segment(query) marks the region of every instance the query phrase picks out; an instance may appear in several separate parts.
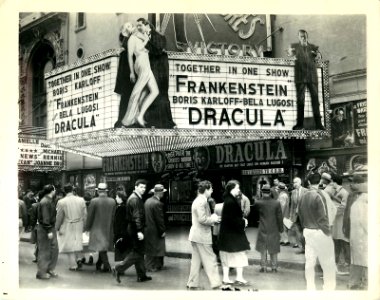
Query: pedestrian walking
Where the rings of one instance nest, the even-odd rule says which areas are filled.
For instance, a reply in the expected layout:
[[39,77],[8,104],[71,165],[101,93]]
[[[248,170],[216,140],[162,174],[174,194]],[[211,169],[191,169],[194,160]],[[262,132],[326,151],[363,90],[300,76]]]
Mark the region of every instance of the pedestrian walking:
[[267,271],[267,253],[269,253],[271,261],[271,270],[273,273],[277,273],[278,265],[278,254],[280,251],[280,234],[283,230],[283,219],[281,206],[279,201],[271,197],[271,193],[270,186],[266,184],[261,188],[262,198],[255,201],[254,206],[259,210],[259,226],[257,239],[255,249],[261,254],[260,267],[260,272],[262,273]]
[[352,289],[366,289],[368,282],[368,191],[367,184],[364,178],[360,175],[354,175],[352,181],[352,185],[355,185],[355,189],[358,193],[357,198],[350,208],[350,235],[351,257],[349,288]]
[[[283,218],[285,219],[289,219],[289,212],[290,206],[289,208],[290,201],[288,192],[284,183],[280,182],[279,185],[279,191],[280,191],[279,195],[278,200],[280,204]],[[289,230],[283,221],[283,230],[281,233],[280,245],[285,246],[289,246],[290,244],[289,240],[288,231]]]
[[[326,173],[322,173],[322,179],[327,185],[324,191],[328,193],[335,206],[337,210],[336,216],[332,228],[332,235],[334,243],[335,255],[335,259],[337,266],[337,275],[348,275],[348,272],[344,272],[339,270],[339,266],[343,267],[347,267],[350,263],[350,249],[349,240],[344,236],[343,231],[343,216],[347,202],[349,194],[341,185],[342,183],[342,178],[334,173],[330,174]],[[344,263],[340,265],[340,256],[342,255],[344,259]]]
[[[240,183],[236,180],[231,180],[227,183],[223,199],[224,203],[222,212],[218,244],[220,253],[220,258],[222,263],[223,275],[223,284],[233,284],[241,286],[245,286],[250,285],[248,281],[244,279],[243,272],[244,267],[248,266],[248,259],[246,251],[251,249],[247,238],[245,232],[248,222],[243,216],[240,204],[237,198],[240,193]],[[236,268],[236,280],[234,281],[230,280],[229,273],[230,268]]]
[[274,178],[273,181],[273,186],[271,188],[271,197],[274,199],[278,199],[279,194],[280,192],[279,188],[279,184],[280,182],[278,178]]
[[291,223],[290,232],[295,235],[295,243],[293,244],[293,248],[298,248],[302,249],[296,254],[301,254],[305,253],[305,243],[304,238],[298,215],[298,207],[300,199],[307,190],[307,189],[302,186],[302,180],[298,177],[293,178],[293,186],[294,188],[291,193],[290,204],[290,210],[289,215]]
[[190,272],[187,284],[187,289],[194,290],[202,289],[199,285],[200,274],[202,266],[208,278],[212,289],[219,289],[222,283],[219,275],[216,256],[212,248],[212,244],[211,227],[220,221],[220,217],[215,214],[211,214],[210,208],[207,200],[212,194],[213,190],[211,182],[205,180],[198,183],[198,195],[193,202],[191,207],[192,219],[192,225],[189,234],[189,240],[191,243],[192,248],[191,265]]
[[299,217],[305,239],[305,275],[308,290],[315,290],[315,266],[318,259],[323,271],[323,290],[334,290],[336,285],[336,271],[334,250],[334,246],[331,234],[331,228],[335,215],[328,206],[328,201],[330,201],[328,194],[317,189],[321,178],[321,176],[318,172],[309,176],[307,180],[310,184],[309,190],[301,197],[299,205]]
[[237,198],[241,206],[242,211],[243,213],[243,217],[247,219],[250,213],[250,206],[251,204],[249,198],[241,192],[240,192]]
[[139,178],[135,183],[135,188],[133,192],[128,198],[126,207],[127,213],[127,222],[128,242],[130,242],[132,250],[128,254],[121,263],[116,264],[112,271],[118,283],[121,283],[120,276],[125,271],[134,264],[136,270],[138,283],[152,280],[152,276],[147,276],[146,273],[144,258],[144,240],[145,218],[144,204],[142,198],[146,190],[147,181]]
[[56,206],[53,199],[56,191],[53,185],[50,184],[43,187],[42,198],[39,204],[37,213],[38,217],[37,233],[38,257],[37,265],[38,269],[36,276],[37,279],[49,279],[52,277],[57,277],[58,275],[55,270],[58,258],[58,247],[57,236],[55,228],[56,216]]
[[28,224],[28,214],[27,209],[25,203],[22,199],[18,199],[19,203],[19,212],[18,216],[19,220],[19,234],[20,236],[22,232],[24,227],[26,228]]
[[150,192],[154,194],[153,196],[146,200],[144,205],[146,222],[145,233],[145,265],[148,272],[153,272],[158,271],[162,269],[164,265],[164,258],[166,250],[165,245],[165,235],[166,229],[165,225],[164,216],[163,204],[160,200],[164,197],[164,193],[167,191],[162,184],[156,184]]
[[107,251],[113,251],[113,245],[112,241],[113,237],[113,232],[112,222],[116,205],[115,200],[107,196],[108,189],[106,183],[99,183],[97,189],[98,195],[99,196],[91,200],[89,208],[85,230],[90,232],[89,239],[89,243],[88,247],[90,251],[98,251],[98,260],[96,264],[96,270],[104,272],[110,272],[111,268],[109,263]]
[[81,253],[83,249],[83,240],[82,240],[84,228],[87,216],[87,208],[84,199],[73,194],[73,187],[70,183],[64,186],[64,191],[66,196],[57,202],[57,214],[55,227],[58,233],[58,244],[60,253],[64,253],[67,254],[68,260],[69,270],[76,271],[82,268]]
[[115,262],[122,261],[125,257],[129,248],[128,241],[127,224],[128,226],[126,212],[127,214],[126,207],[127,197],[125,191],[116,191],[116,201],[117,205],[116,206],[115,213],[113,221],[113,231],[114,235],[113,240],[115,251]]

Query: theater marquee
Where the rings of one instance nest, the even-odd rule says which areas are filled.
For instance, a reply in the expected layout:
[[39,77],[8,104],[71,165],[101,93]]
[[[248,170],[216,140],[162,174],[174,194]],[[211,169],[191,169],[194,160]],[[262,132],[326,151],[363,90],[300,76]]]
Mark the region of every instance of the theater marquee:
[[[170,84],[169,93],[173,116],[179,128],[194,129],[250,130],[291,130],[295,124],[297,115],[296,92],[294,80],[294,62],[290,60],[278,59],[203,55],[182,54],[172,53],[169,70],[170,78]],[[325,116],[325,95],[324,90],[327,78],[321,64],[318,70],[318,81],[321,116]],[[306,97],[305,118],[313,117],[310,102],[310,96],[307,91]]]
[[[323,123],[328,130],[314,130],[309,91],[306,91],[305,112],[305,130],[291,130],[296,122],[297,109],[294,76],[294,60],[290,59],[244,56],[220,55],[168,52],[169,64],[168,76],[169,80],[168,100],[173,119],[177,126],[169,129],[132,127],[113,129],[119,115],[120,95],[114,93],[120,51],[112,49],[104,52],[53,70],[45,75],[47,91],[48,117],[47,139],[63,149],[70,149],[79,153],[100,157],[175,150],[200,146],[214,145],[218,143],[230,143],[261,139],[279,139],[294,138],[309,139],[327,137],[330,133],[330,118],[326,111],[329,106],[329,96],[327,62],[319,62],[318,67],[318,80],[320,109]],[[158,110],[156,118],[163,118]]]

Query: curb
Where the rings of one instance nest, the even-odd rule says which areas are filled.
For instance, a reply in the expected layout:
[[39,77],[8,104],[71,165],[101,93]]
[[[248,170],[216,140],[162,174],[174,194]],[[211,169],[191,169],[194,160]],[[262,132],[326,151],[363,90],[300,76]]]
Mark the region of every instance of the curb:
[[[300,270],[304,270],[305,266],[305,263],[296,262],[282,261],[278,260],[278,265],[280,268],[289,269]],[[177,252],[166,252],[164,256],[171,257],[185,259],[191,259],[191,253]],[[260,264],[260,259],[258,259],[248,258],[248,261],[249,265],[255,265],[259,266]],[[30,242],[30,238],[26,237],[20,237],[20,241],[25,242]]]
[[[305,263],[296,262],[282,261],[278,261],[278,267],[286,269],[303,270],[305,269]],[[190,253],[176,252],[168,252],[164,253],[167,254],[164,256],[186,259],[191,259],[191,255]],[[249,265],[255,265],[259,266],[260,264],[260,259],[258,259],[248,258],[248,261]]]

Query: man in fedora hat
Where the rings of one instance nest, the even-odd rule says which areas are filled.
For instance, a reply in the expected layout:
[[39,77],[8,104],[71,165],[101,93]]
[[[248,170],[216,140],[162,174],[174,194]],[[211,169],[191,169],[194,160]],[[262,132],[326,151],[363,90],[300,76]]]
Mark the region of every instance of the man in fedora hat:
[[271,197],[271,189],[269,184],[265,184],[261,189],[262,194],[262,198],[254,203],[255,207],[258,209],[260,217],[258,235],[255,249],[261,254],[260,268],[260,272],[266,272],[267,258],[267,251],[270,255],[272,272],[277,273],[277,256],[280,251],[280,233],[283,232],[283,217],[280,203],[278,200]]
[[88,249],[91,251],[99,251],[99,256],[96,265],[96,269],[103,272],[110,272],[111,268],[108,259],[107,251],[113,251],[113,236],[112,221],[116,207],[116,203],[114,199],[108,197],[107,193],[108,191],[106,183],[99,183],[97,190],[99,196],[91,200],[88,210],[87,222],[85,230],[90,232]]
[[164,193],[167,191],[162,184],[156,184],[150,192],[154,195],[147,200],[144,205],[145,213],[146,224],[145,231],[145,264],[148,271],[154,272],[163,269],[165,250],[165,231],[166,231],[164,219],[163,203],[160,200],[164,197]]
[[121,284],[120,275],[133,265],[135,266],[138,282],[144,282],[152,279],[152,277],[146,275],[146,271],[144,259],[144,243],[145,215],[143,199],[142,198],[146,190],[147,181],[143,179],[138,179],[135,183],[135,188],[133,192],[129,197],[127,201],[126,208],[127,212],[126,216],[128,225],[127,228],[128,237],[131,244],[131,251],[127,255],[122,262],[117,264],[112,270],[117,282]]

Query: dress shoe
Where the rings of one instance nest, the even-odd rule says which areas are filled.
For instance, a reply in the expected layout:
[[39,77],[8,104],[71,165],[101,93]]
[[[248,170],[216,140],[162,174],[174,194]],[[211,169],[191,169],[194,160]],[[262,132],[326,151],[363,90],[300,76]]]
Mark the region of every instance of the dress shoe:
[[284,242],[280,242],[280,245],[283,246],[286,244]]
[[270,271],[273,273],[277,273],[278,272],[277,269],[275,269],[275,268]]
[[295,248],[299,248],[299,245],[297,244],[295,244],[291,247]]
[[37,263],[38,259],[37,261],[37,258],[36,258],[32,260],[33,263]]
[[87,265],[88,264],[89,265],[93,265],[93,257],[92,254],[89,258]]
[[296,251],[296,254],[304,254],[305,252],[305,250],[303,249],[299,251]]
[[316,128],[318,130],[326,130],[324,126],[322,125],[317,125]]
[[[191,287],[187,286],[187,290],[205,290],[201,287]],[[216,288],[219,289],[219,288],[220,287]]]
[[262,267],[263,268],[260,268],[259,272],[262,273],[266,272],[266,269]]
[[106,273],[112,272],[112,270],[110,266],[104,266],[101,270],[101,272]]
[[152,280],[152,277],[150,276],[146,276],[146,275],[142,277],[138,277],[137,282],[143,282]]
[[112,268],[112,273],[118,283],[121,283],[120,277],[120,273],[117,271],[115,267]]
[[82,268],[82,264],[83,264],[82,260],[77,260],[76,264],[77,262],[77,268],[80,269]]
[[56,278],[58,277],[58,274],[54,271],[48,271],[48,273],[51,277]]
[[284,246],[290,246],[290,242],[286,242],[285,241]]
[[99,261],[97,261],[96,264],[96,269],[97,271],[101,271],[101,269],[102,263]]
[[51,276],[47,273],[45,274],[39,275],[41,274],[36,274],[36,279],[46,280],[51,278]]

